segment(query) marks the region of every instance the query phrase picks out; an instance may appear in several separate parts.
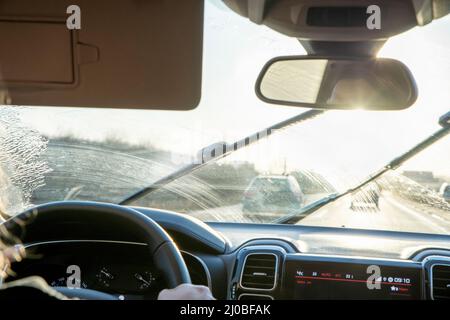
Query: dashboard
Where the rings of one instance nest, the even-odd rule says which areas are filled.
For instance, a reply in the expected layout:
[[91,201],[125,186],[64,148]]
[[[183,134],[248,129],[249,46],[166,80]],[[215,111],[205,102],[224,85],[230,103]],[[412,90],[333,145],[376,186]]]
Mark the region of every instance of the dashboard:
[[[188,216],[157,210],[136,208],[160,224],[172,237],[179,246],[189,271],[193,283],[210,287],[216,299],[240,300],[305,299],[383,299],[420,300],[425,299],[450,300],[450,235],[440,235],[285,225],[272,225],[213,223],[206,224]],[[27,259],[12,266],[16,275],[7,281],[34,275],[42,276],[51,286],[59,287],[73,285],[112,294],[121,299],[155,299],[166,284],[151,260],[147,245],[113,225],[103,229],[97,228],[91,230],[83,221],[65,221],[60,225],[34,229],[31,223],[27,229],[28,241],[24,241],[27,251]],[[78,269],[78,282],[72,280]]]

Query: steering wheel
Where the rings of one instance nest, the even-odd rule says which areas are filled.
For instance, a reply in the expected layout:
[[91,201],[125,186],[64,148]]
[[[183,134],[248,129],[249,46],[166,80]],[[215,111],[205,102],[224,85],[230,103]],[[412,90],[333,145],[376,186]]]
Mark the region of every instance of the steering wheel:
[[[147,216],[131,208],[113,204],[92,202],[65,201],[63,202],[55,202],[38,206],[28,210],[16,216],[5,223],[6,228],[15,235],[23,242],[29,242],[53,240],[58,237],[64,238],[64,228],[73,232],[73,221],[86,223],[94,229],[107,230],[113,225],[119,226],[122,232],[132,232],[134,237],[147,244],[153,263],[166,281],[170,289],[182,284],[191,284],[189,272],[179,250],[174,242],[164,229],[159,226],[156,222]],[[81,289],[53,288],[70,298],[76,297],[82,299],[99,300],[117,299],[113,296],[99,291],[80,288]],[[54,226],[55,234],[47,235],[42,234],[43,225]],[[89,237],[89,231],[82,236]]]

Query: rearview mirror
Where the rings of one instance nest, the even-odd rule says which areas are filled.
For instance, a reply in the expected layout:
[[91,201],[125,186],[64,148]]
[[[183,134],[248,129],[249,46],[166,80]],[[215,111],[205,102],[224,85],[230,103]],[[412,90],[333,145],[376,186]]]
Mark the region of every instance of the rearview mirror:
[[405,65],[397,60],[381,58],[347,58],[325,57],[293,56],[289,57],[278,57],[268,62],[263,69],[256,84],[256,92],[259,98],[265,102],[285,105],[325,109],[356,109],[379,110],[401,110],[409,107],[417,100],[417,88],[413,76]]

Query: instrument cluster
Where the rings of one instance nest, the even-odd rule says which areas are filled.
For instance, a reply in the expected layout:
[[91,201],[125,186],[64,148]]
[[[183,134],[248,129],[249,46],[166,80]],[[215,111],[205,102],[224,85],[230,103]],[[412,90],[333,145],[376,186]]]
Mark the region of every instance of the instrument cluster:
[[[72,243],[68,242],[54,243],[36,246],[29,252],[28,258],[15,266],[16,278],[23,278],[29,276],[40,276],[45,279],[50,286],[57,287],[81,288],[95,290],[115,295],[124,299],[131,298],[136,299],[143,298],[147,299],[156,298],[158,294],[165,287],[165,281],[153,265],[147,246],[134,244],[118,243],[88,242],[90,243],[76,242]],[[43,256],[47,259],[33,259],[33,256]]]

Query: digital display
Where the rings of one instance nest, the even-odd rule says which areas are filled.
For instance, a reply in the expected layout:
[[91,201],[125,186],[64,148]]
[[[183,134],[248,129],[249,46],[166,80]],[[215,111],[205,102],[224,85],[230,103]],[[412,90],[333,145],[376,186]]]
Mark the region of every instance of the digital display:
[[310,261],[286,260],[285,286],[288,293],[287,299],[363,299],[367,300],[376,299],[421,299],[421,268],[414,266],[401,267],[372,264],[343,263],[330,261],[324,262]]

